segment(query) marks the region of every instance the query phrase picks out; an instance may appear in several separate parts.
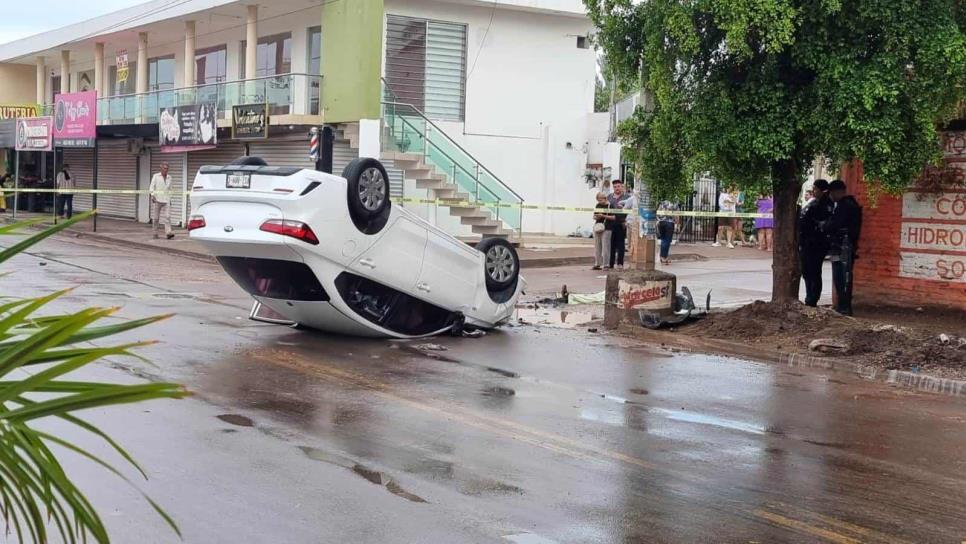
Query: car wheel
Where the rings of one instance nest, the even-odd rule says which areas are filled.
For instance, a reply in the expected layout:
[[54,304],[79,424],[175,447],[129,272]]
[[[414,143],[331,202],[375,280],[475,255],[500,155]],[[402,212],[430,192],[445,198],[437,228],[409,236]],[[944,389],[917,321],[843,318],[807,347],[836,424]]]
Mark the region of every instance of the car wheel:
[[519,276],[520,266],[519,258],[516,251],[508,241],[502,238],[485,238],[475,247],[484,254],[484,271],[488,290],[492,292],[504,290],[515,285]]
[[373,234],[379,231],[384,226],[388,219],[390,206],[389,195],[389,178],[384,167],[378,160],[370,158],[360,158],[354,160],[347,165],[343,171],[343,176],[347,182],[347,195],[349,212],[353,221],[360,230],[367,234]]

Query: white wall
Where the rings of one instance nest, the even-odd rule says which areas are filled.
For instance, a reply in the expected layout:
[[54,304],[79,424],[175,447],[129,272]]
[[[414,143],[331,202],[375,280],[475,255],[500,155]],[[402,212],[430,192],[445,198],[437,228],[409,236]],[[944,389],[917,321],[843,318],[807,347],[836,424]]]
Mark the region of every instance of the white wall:
[[[439,3],[431,0],[386,0],[386,13],[467,24],[467,77],[465,122],[440,123],[446,132],[467,149],[529,203],[574,206],[593,206],[582,178],[587,159],[588,133],[588,114],[592,112],[596,71],[594,50],[577,48],[577,36],[587,36],[593,27],[587,19],[555,15]],[[570,233],[578,226],[581,214],[558,212],[526,211],[522,228],[526,232]]]

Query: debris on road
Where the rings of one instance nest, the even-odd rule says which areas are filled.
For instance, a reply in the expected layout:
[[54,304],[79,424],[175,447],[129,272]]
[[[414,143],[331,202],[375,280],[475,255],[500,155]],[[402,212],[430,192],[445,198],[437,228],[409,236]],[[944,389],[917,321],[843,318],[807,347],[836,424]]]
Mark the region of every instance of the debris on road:
[[670,315],[665,315],[645,310],[639,310],[639,316],[642,326],[651,329],[658,329],[665,326],[672,326],[681,324],[690,320],[699,319],[710,313],[710,308],[711,292],[709,291],[706,298],[705,310],[697,310],[690,290],[686,287],[682,287],[682,291],[676,294],[673,307],[674,313]]
[[889,370],[917,370],[944,377],[966,378],[966,346],[966,341],[960,341],[960,336],[946,333],[937,335],[935,326],[918,325],[904,321],[902,326],[877,320],[843,316],[826,307],[808,307],[796,301],[785,303],[769,303],[757,301],[733,311],[711,314],[701,322],[682,326],[679,330],[690,336],[722,339],[791,352],[809,353],[814,355],[844,358],[866,365]]
[[585,305],[583,304],[602,305],[605,303],[605,291],[601,291],[597,293],[585,294],[570,293],[568,299],[568,304],[573,305]]
[[414,346],[414,349],[422,351],[448,351],[448,348],[439,344],[431,343],[425,343]]
[[845,353],[850,350],[850,346],[848,343],[829,338],[820,338],[810,341],[808,348],[811,351],[816,351],[826,353],[830,352]]

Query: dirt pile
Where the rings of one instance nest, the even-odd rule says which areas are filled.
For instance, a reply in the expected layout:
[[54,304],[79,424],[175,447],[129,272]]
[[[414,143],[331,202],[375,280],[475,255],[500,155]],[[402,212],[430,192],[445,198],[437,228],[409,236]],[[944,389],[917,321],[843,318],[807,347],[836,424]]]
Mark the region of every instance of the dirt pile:
[[[901,325],[873,319],[854,318],[843,316],[827,308],[811,308],[797,302],[785,303],[756,302],[730,312],[713,314],[705,320],[678,330],[695,336],[758,344],[764,348],[822,356],[844,358],[880,368],[919,371],[950,377],[966,378],[966,339],[951,333],[945,334],[934,324],[929,326]],[[842,349],[809,350],[810,344],[838,346]]]

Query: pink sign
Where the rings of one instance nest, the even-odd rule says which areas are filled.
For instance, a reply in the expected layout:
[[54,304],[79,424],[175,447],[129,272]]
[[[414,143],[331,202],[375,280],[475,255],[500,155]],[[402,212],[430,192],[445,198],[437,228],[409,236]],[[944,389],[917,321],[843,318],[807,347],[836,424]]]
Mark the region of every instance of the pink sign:
[[96,139],[96,114],[97,100],[96,91],[86,91],[84,92],[66,93],[58,94],[55,98],[54,125],[53,137],[55,146],[66,147],[93,147]]

